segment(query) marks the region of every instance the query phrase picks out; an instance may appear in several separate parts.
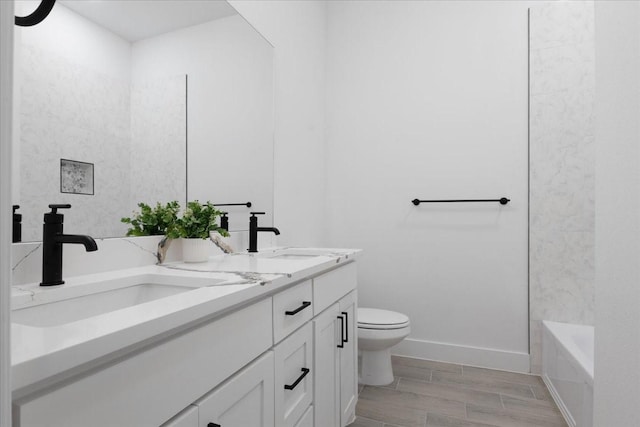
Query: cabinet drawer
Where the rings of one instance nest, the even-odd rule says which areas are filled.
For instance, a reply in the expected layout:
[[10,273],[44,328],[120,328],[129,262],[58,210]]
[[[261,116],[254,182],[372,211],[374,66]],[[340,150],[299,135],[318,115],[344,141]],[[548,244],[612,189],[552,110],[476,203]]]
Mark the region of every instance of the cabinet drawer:
[[274,333],[274,342],[277,343],[308,321],[313,317],[312,290],[311,280],[304,282],[277,294],[273,297]]
[[45,426],[50,425],[70,427],[129,426],[159,426],[268,349],[272,344],[272,302],[270,297],[259,302],[137,353],[115,364],[107,366],[45,394],[39,394],[14,402],[15,419],[19,420],[20,426]]
[[346,294],[355,289],[357,285],[357,271],[356,264],[352,262],[313,279],[314,316],[319,314]]
[[275,415],[276,425],[280,427],[293,427],[313,401],[313,371],[313,331],[311,322],[307,324],[288,337],[274,348],[275,364]]
[[295,424],[295,427],[314,427],[314,407],[310,406],[299,421]]
[[174,417],[170,420],[160,426],[162,427],[198,427],[198,407],[191,405],[190,406]]
[[195,403],[199,409],[199,427],[206,427],[213,425],[224,427],[274,427],[274,361],[273,352],[269,351],[252,364],[236,374],[210,393]]

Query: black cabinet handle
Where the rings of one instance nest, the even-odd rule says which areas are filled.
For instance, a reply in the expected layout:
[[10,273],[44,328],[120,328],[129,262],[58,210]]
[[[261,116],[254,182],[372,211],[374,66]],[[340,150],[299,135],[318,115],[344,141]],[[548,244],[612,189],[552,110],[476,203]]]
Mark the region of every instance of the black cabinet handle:
[[303,310],[311,305],[311,302],[309,301],[303,301],[302,305],[296,309],[292,311],[285,311],[285,315],[294,315]]
[[340,330],[340,335],[341,343],[336,346],[339,348],[344,348],[344,336],[343,332],[345,323],[345,319],[341,316],[337,316],[337,319],[339,319],[341,323]]
[[345,317],[344,327],[345,333],[345,335],[344,342],[347,343],[349,342],[348,333],[348,324],[349,326],[348,319],[348,313],[346,312],[342,312],[342,313]]
[[289,385],[284,384],[284,389],[289,390],[293,390],[304,378],[310,371],[308,368],[301,368],[302,373],[296,380],[293,384]]
[[221,427],[221,425],[216,423],[211,422],[207,424],[207,427]]

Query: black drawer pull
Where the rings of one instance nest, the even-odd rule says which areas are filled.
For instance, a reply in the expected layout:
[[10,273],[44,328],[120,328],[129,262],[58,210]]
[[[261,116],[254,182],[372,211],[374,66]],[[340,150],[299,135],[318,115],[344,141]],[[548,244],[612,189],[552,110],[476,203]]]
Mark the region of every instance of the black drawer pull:
[[349,342],[348,333],[348,325],[349,327],[348,318],[348,313],[346,312],[342,312],[342,313],[345,317],[344,327],[345,333],[344,343],[348,343]]
[[289,390],[293,390],[304,378],[310,371],[308,368],[301,368],[302,373],[294,383],[290,385],[284,385],[284,389]]
[[221,425],[216,423],[211,422],[207,424],[207,427],[221,427]]
[[345,323],[345,319],[341,316],[337,316],[337,319],[339,319],[341,323],[340,330],[340,335],[341,343],[336,346],[339,348],[344,348],[344,336],[343,332]]
[[296,309],[292,311],[285,311],[285,315],[294,315],[303,310],[311,305],[311,302],[309,301],[303,301],[302,305]]

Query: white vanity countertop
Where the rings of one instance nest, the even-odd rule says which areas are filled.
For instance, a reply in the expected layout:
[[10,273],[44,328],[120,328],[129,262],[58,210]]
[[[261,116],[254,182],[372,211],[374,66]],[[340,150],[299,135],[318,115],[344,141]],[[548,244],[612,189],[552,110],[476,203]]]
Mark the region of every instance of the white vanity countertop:
[[196,272],[210,272],[241,273],[246,272],[284,275],[291,279],[296,280],[312,275],[325,270],[333,265],[354,259],[360,251],[353,249],[314,248],[286,248],[263,249],[258,253],[251,254],[247,253],[236,253],[211,257],[207,263],[186,263],[178,262],[163,264],[167,269]]
[[248,302],[275,292],[287,285],[330,269],[339,264],[350,262],[357,257],[360,251],[353,249],[274,248],[255,254],[234,254],[211,257],[208,262],[195,264],[175,263],[160,266],[155,265],[82,276],[66,277],[64,286],[41,287],[36,283],[12,287],[12,309],[19,309],[51,302],[124,287],[123,283],[131,278],[178,282],[182,278],[198,285],[196,289],[76,321],[49,327],[36,327],[12,322],[12,382],[14,391],[26,391],[45,383],[54,376],[73,375],[76,370],[99,364],[121,352],[126,352],[148,341],[162,338],[181,328],[218,315]]

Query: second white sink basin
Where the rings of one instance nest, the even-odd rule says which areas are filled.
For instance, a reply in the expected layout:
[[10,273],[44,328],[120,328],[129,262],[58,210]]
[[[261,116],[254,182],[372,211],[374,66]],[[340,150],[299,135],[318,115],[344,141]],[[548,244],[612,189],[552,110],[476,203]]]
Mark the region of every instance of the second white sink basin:
[[294,260],[307,260],[321,256],[332,256],[331,250],[324,249],[302,248],[287,248],[283,249],[279,249],[274,251],[266,251],[261,253],[257,256],[264,258]]
[[178,286],[153,283],[143,283],[135,285],[91,294],[38,305],[12,311],[12,322],[37,327],[48,327],[57,326],[118,310],[149,302],[195,289],[197,287]]
[[317,255],[299,254],[291,254],[286,253],[282,254],[277,254],[269,258],[276,259],[283,259],[302,260],[308,260],[308,259],[317,257]]

